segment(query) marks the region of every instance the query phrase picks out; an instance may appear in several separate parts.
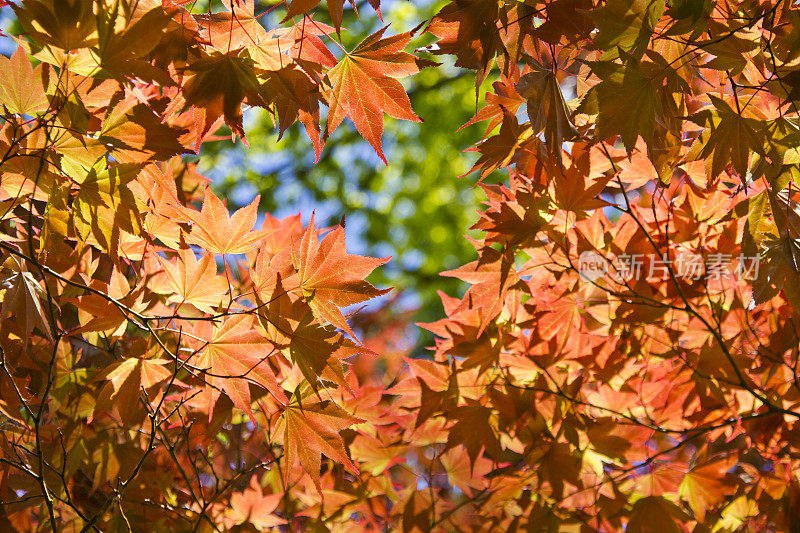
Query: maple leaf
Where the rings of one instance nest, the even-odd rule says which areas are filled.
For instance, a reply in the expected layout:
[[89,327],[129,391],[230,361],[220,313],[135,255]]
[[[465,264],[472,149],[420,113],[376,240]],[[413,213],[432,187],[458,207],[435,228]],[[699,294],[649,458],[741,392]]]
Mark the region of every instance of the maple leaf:
[[347,253],[343,226],[338,226],[326,235],[323,240],[319,242],[313,218],[301,239],[292,246],[292,263],[297,273],[300,287],[312,311],[316,317],[344,330],[351,336],[355,336],[339,308],[362,302],[387,293],[392,289],[377,289],[363,279],[377,267],[387,262],[390,258],[372,258]]
[[488,474],[492,471],[493,465],[492,461],[482,456],[477,457],[473,463],[461,450],[453,449],[441,454],[440,460],[450,482],[471,497],[478,490],[486,489],[488,486]]
[[686,159],[703,158],[708,174],[716,178],[730,162],[743,181],[745,179],[749,166],[750,156],[753,152],[764,156],[763,125],[753,118],[746,118],[732,109],[729,104],[719,97],[708,94],[714,109],[703,109],[689,118],[699,125],[707,127],[696,140]]
[[255,2],[251,0],[244,0],[235,2],[223,3],[224,11],[204,14],[195,17],[199,24],[203,27],[201,31],[203,35],[214,48],[221,52],[226,53],[244,48],[255,47],[265,40],[267,33],[264,27],[259,23],[258,18],[255,14]]
[[250,523],[259,530],[274,528],[287,523],[285,520],[273,514],[284,496],[283,494],[264,494],[262,488],[258,482],[258,478],[255,474],[251,479],[248,487],[242,492],[235,492],[230,498],[230,508],[228,513],[234,524]]
[[726,490],[725,474],[735,465],[736,461],[734,455],[726,458],[718,458],[703,462],[695,466],[685,476],[680,486],[680,497],[686,498],[691,508],[700,521],[705,520],[706,511],[712,509],[724,499]]
[[[285,408],[274,432],[282,434],[287,466],[292,467],[298,460],[303,468],[310,476],[318,491],[322,493],[319,477],[322,455],[340,463],[350,472],[357,475],[359,469],[348,456],[339,432],[364,421],[351,415],[331,400],[316,400],[309,389],[295,396],[293,401]],[[289,469],[284,471],[284,482],[288,483]]]
[[139,103],[137,99],[130,97],[111,107],[103,121],[102,128],[97,139],[109,148],[115,160],[121,163],[140,163],[150,160],[165,160],[177,154],[189,152],[179,141],[179,137],[187,130],[174,128],[162,123],[158,116],[144,104]]
[[335,30],[326,24],[316,21],[309,15],[293,26],[285,34],[285,39],[294,41],[289,54],[305,69],[312,70],[308,62],[329,68],[335,67],[337,59],[323,41],[320,36],[330,36]]
[[[533,144],[536,149],[544,145],[533,134],[531,127],[527,124],[520,125],[515,117],[506,114],[499,132],[483,140],[476,146],[469,149],[469,151],[479,152],[481,155],[467,174],[480,169],[481,180],[499,168],[509,165],[514,159],[518,152],[523,152],[529,150],[528,145]],[[542,149],[542,156],[547,153]],[[533,149],[538,154],[539,150]]]
[[319,387],[318,383],[321,377],[347,387],[341,361],[346,358],[356,354],[372,354],[368,349],[359,347],[331,328],[327,328],[312,322],[310,313],[291,330],[291,341],[287,350],[290,358],[299,368],[304,376],[316,391]]
[[104,36],[99,41],[97,60],[100,68],[95,74],[99,76],[111,76],[123,79],[139,79],[152,81],[164,86],[175,85],[173,79],[165,72],[144,59],[159,43],[170,20],[161,6],[141,6],[133,12],[124,31],[115,31],[113,20],[103,21],[98,24],[99,33]]
[[285,67],[268,73],[262,89],[274,105],[278,117],[279,135],[280,139],[288,127],[298,120],[302,123],[314,146],[317,162],[322,152],[322,145],[320,140],[319,109],[318,89],[308,75],[299,68],[291,67]]
[[454,0],[441,9],[425,30],[440,38],[431,52],[438,55],[451,54],[456,56],[456,66],[477,70],[476,88],[481,84],[488,74],[490,63],[497,53],[504,48],[497,26],[497,20],[500,14],[497,2],[480,0]]
[[[252,317],[248,315],[233,315],[225,318],[220,326],[212,326],[207,322],[198,323],[195,328],[197,340],[192,341],[200,352],[192,360],[192,365],[206,371],[206,380],[214,390],[211,394],[212,407],[218,397],[220,389],[230,398],[234,405],[246,413],[254,424],[258,425],[251,408],[251,398],[250,383],[256,384],[269,391],[276,400],[285,405],[288,401],[267,359],[277,352],[274,344],[267,340],[254,326]],[[209,408],[209,420],[213,414]]]
[[630,52],[640,57],[665,9],[666,0],[609,0],[604,6],[591,12],[591,16],[600,31],[594,39],[594,44],[597,49],[604,50],[603,59],[614,59],[619,56],[619,50]]
[[489,120],[484,134],[487,135],[503,123],[505,115],[516,115],[518,109],[526,101],[518,92],[513,79],[501,75],[501,79],[491,84],[496,93],[486,93],[485,97],[486,101],[486,106],[482,108],[466,123],[459,130],[478,122]]
[[379,434],[375,437],[363,434],[358,434],[353,442],[349,447],[352,457],[358,464],[361,471],[366,471],[374,475],[380,475],[388,470],[392,466],[404,462],[404,454],[411,448],[408,446],[395,446],[388,442],[389,438],[383,438],[383,435]]
[[550,483],[555,494],[563,494],[565,482],[575,485],[579,484],[580,464],[580,457],[570,449],[570,445],[566,443],[562,442],[546,447],[545,453],[538,460],[538,467],[539,475]]
[[535,33],[543,40],[552,44],[558,44],[562,37],[566,37],[570,41],[576,43],[589,37],[594,25],[589,15],[593,5],[591,0],[555,0],[548,3],[545,8],[546,12],[546,21],[535,29]]
[[721,520],[718,522],[722,528],[730,530],[735,530],[739,528],[743,525],[749,523],[752,518],[759,514],[759,509],[756,503],[745,495],[741,495],[728,505],[721,514]]
[[50,105],[42,84],[42,77],[45,65],[41,64],[34,69],[31,65],[25,52],[22,47],[18,47],[9,59],[4,56],[0,56],[0,72],[4,73],[0,80],[0,105],[4,106],[12,113],[23,115],[34,115],[47,111]]
[[86,172],[94,166],[97,161],[107,154],[108,148],[100,140],[73,133],[65,125],[62,130],[53,136],[53,149],[62,156],[61,164],[66,173],[80,180]]
[[[287,14],[284,21],[302,14],[307,13],[315,8],[320,2],[320,0],[293,0],[288,5]],[[337,31],[340,33],[343,16],[343,9],[345,0],[327,0],[327,4],[330,16]],[[383,20],[380,8],[380,0],[369,0],[370,5],[373,7],[381,20]],[[357,10],[357,6],[354,0],[348,0],[354,11],[358,14]]]
[[[746,28],[736,32],[723,42],[718,42],[714,39],[698,43],[704,51],[713,54],[714,58],[703,65],[705,67],[728,71],[731,75],[741,73],[759,47],[759,32],[754,28]],[[724,26],[712,23],[713,18],[707,16],[705,20],[710,22],[708,29],[714,31],[723,30]],[[695,7],[695,9],[703,8],[703,2],[695,2],[701,7]],[[707,7],[704,11],[711,11]]]
[[237,50],[223,53],[218,52],[193,62],[188,68],[193,74],[184,82],[182,90],[186,105],[193,109],[195,116],[195,150],[197,151],[205,138],[213,129],[219,119],[223,119],[234,134],[246,140],[243,128],[241,105],[246,98],[249,103],[266,106],[260,93],[260,86],[252,67],[254,61]]
[[[624,65],[608,62],[595,62],[591,64],[593,71],[603,80],[592,89],[596,92],[598,114],[597,131],[599,138],[606,139],[615,135],[620,135],[624,145],[630,155],[636,145],[639,135],[647,143],[652,142],[656,121],[664,112],[655,85],[658,81],[651,78],[645,67],[653,67],[652,63],[641,63],[635,59],[629,57]],[[629,98],[619,98],[620,94],[627,94]],[[584,105],[592,100],[586,99]]]
[[201,212],[180,206],[179,210],[182,217],[192,223],[192,229],[187,238],[190,243],[199,245],[209,252],[216,254],[238,254],[247,252],[260,240],[264,237],[266,232],[259,230],[253,230],[256,221],[258,204],[260,199],[260,194],[249,204],[230,215],[228,209],[209,187],[206,188]]
[[176,304],[188,303],[193,305],[199,310],[213,314],[222,297],[228,290],[228,285],[225,279],[217,275],[216,264],[211,254],[204,254],[199,261],[191,250],[187,248],[181,248],[178,252],[178,258],[174,263],[157,256],[164,270],[167,284],[174,292],[168,299]]
[[[503,337],[498,335],[498,330],[492,323],[491,319],[483,320],[495,310],[485,313],[481,307],[471,308],[472,301],[481,301],[494,302],[494,296],[481,294],[480,287],[473,298],[471,287],[450,315],[451,319],[445,319],[429,324],[417,324],[447,339],[436,347],[455,356],[464,358],[464,369],[477,368],[480,374],[488,371],[498,362],[503,342]],[[491,283],[484,286],[491,291]],[[480,327],[485,324],[484,328]]]
[[448,380],[447,387],[441,390],[433,390],[423,378],[416,377],[420,389],[419,407],[414,428],[417,429],[433,416],[439,415],[455,407],[458,401],[459,393],[457,380],[453,376]]
[[422,120],[412,111],[408,95],[398,79],[417,73],[419,69],[416,57],[404,51],[413,34],[409,32],[385,38],[382,37],[389,26],[385,26],[363,40],[353,51],[346,54],[327,74],[331,87],[329,95],[329,110],[327,128],[328,137],[348,115],[362,136],[371,144],[384,163],[388,164],[382,149],[381,137],[383,130],[384,113],[396,118],[418,122]]
[[140,287],[131,287],[128,281],[118,268],[113,268],[108,284],[93,279],[89,286],[99,292],[90,292],[70,301],[78,308],[81,327],[73,332],[84,332],[101,331],[111,338],[119,337],[124,334],[128,318],[116,303],[102,296],[104,294],[114,299],[120,304],[135,311],[143,311],[146,306],[142,303],[143,292]]
[[489,324],[501,311],[507,292],[520,281],[513,260],[508,253],[502,253],[491,248],[482,248],[480,259],[454,270],[442,272],[442,276],[455,277],[471,284],[470,295],[478,301],[484,309],[484,313],[481,319],[478,335],[479,337]]
[[750,306],[760,305],[773,297],[780,290],[795,307],[800,307],[800,289],[794,281],[800,268],[800,209],[796,200],[792,196],[791,186],[776,193],[770,190],[764,192],[752,201],[747,226],[751,238],[756,247],[755,252],[759,253],[763,267],[757,272],[757,276],[752,285]]
[[625,459],[625,453],[633,444],[630,440],[620,435],[620,428],[609,416],[598,420],[590,426],[587,432],[587,436],[592,444],[593,449],[601,454],[611,458]]
[[481,219],[470,229],[480,229],[486,232],[486,242],[500,242],[509,241],[513,242],[533,240],[548,218],[551,210],[551,201],[549,196],[532,192],[525,183],[524,179],[512,175],[512,189],[502,186],[480,184],[487,197],[486,204],[488,208],[480,213]]
[[165,367],[171,361],[164,359],[142,359],[135,357],[130,357],[119,363],[113,364],[103,371],[100,378],[108,381],[99,394],[99,398],[94,411],[99,411],[107,409],[114,405],[118,407],[121,419],[125,423],[129,423],[140,406],[139,401],[142,389],[151,395],[154,387],[170,379],[172,372]]
[[4,318],[11,316],[18,322],[25,339],[29,340],[33,329],[37,328],[46,335],[48,339],[53,340],[46,309],[45,292],[43,288],[28,270],[26,262],[17,260],[14,256],[10,256],[2,263],[2,285],[3,289],[0,316]]
[[141,233],[141,221],[140,202],[133,194],[129,186],[135,179],[140,169],[139,165],[125,164],[114,166],[98,173],[94,168],[81,180],[80,190],[74,199],[72,207],[75,215],[76,230],[83,240],[87,240],[91,234],[102,249],[107,251],[116,259],[122,231],[137,235]]
[[20,5],[10,4],[22,25],[26,34],[34,38],[39,42],[66,50],[74,50],[95,45],[98,41],[96,22],[92,0],[78,0],[67,2],[48,0],[43,1],[33,0]]
[[435,510],[435,505],[427,491],[409,490],[403,509],[402,519],[403,529],[403,533],[421,533],[429,530],[432,522],[434,521],[433,514]]
[[476,400],[466,399],[466,405],[459,406],[449,411],[447,419],[455,421],[449,432],[445,449],[450,449],[457,444],[463,445],[466,449],[471,465],[475,465],[481,451],[485,450],[489,457],[496,459],[501,455],[501,445],[499,440],[496,419],[490,409],[482,405]]
[[633,509],[631,517],[625,530],[634,533],[662,532],[667,533],[679,533],[685,531],[678,525],[689,517],[675,504],[661,497],[649,496],[637,501]]
[[517,84],[516,88],[520,95],[527,100],[527,110],[530,120],[531,127],[534,134],[544,133],[547,145],[551,153],[557,155],[560,161],[562,143],[573,138],[578,133],[570,119],[570,111],[566,104],[557,79],[554,72],[534,62],[530,62],[534,71],[523,75]]
[[[552,182],[552,194],[554,202],[559,208],[577,213],[589,211],[609,205],[609,203],[599,197],[606,188],[610,178],[609,176],[602,176],[593,181],[578,165],[572,165],[560,176]],[[572,148],[577,153],[578,148]]]
[[256,299],[259,305],[258,319],[266,337],[295,363],[314,391],[318,391],[321,379],[337,383],[345,388],[349,388],[342,369],[342,360],[356,354],[372,354],[368,349],[358,346],[331,327],[321,325],[316,321],[307,303],[300,299],[293,300],[283,286],[279,275],[273,284],[273,291],[265,303],[258,295]]
[[290,247],[291,243],[295,240],[301,238],[304,232],[300,213],[279,219],[269,214],[266,214],[261,229],[267,232],[260,250],[273,256]]

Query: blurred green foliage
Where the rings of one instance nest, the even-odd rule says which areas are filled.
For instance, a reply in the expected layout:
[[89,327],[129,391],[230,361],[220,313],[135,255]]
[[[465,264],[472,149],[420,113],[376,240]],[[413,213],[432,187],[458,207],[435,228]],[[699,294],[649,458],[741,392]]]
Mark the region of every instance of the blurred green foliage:
[[[474,75],[448,65],[425,69],[406,83],[414,111],[425,121],[418,124],[386,118],[383,140],[389,164],[385,166],[347,120],[332,136],[316,165],[311,144],[303,131],[295,125],[278,141],[273,123],[266,112],[252,110],[245,115],[245,129],[250,148],[222,140],[204,145],[200,171],[214,179],[214,187],[233,207],[250,201],[255,194],[261,194],[261,209],[282,216],[303,210],[305,220],[313,208],[320,223],[336,224],[342,216],[346,217],[349,248],[355,253],[393,257],[392,261],[369,278],[376,284],[402,289],[406,305],[419,307],[415,321],[433,321],[442,314],[437,289],[456,296],[463,289],[459,280],[438,276],[441,271],[454,268],[476,258],[472,245],[463,237],[476,219],[483,193],[475,184],[475,176],[458,177],[468,171],[476,157],[463,151],[481,139],[481,125],[457,131],[476,111]],[[384,19],[391,22],[391,33],[409,30],[424,20],[429,20],[441,3],[382,2]],[[358,20],[351,10],[346,10],[341,39],[344,46],[350,49],[382,24],[364,1]],[[412,40],[414,47],[430,44],[430,35]],[[324,2],[315,14],[316,19],[327,23]],[[281,17],[279,6],[270,16]],[[268,28],[271,19],[263,17]]]

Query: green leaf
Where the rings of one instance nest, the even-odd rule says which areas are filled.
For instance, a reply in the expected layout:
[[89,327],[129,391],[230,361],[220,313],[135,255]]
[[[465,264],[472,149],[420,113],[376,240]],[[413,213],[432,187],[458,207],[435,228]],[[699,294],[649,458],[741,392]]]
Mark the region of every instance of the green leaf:
[[721,98],[708,94],[713,106],[712,110],[707,108],[693,115],[689,118],[699,125],[707,127],[701,134],[687,156],[687,159],[705,159],[707,173],[713,176],[719,175],[729,163],[744,181],[749,168],[749,158],[751,153],[764,154],[764,143],[763,122],[753,119],[744,117],[735,111]]
[[652,142],[657,119],[663,112],[660,99],[652,79],[641,66],[645,64],[652,65],[652,63],[641,63],[633,58],[629,58],[625,65],[606,62],[597,62],[592,64],[592,68],[602,80],[596,87],[598,107],[597,134],[603,140],[620,134],[623,143],[630,154],[634,148],[640,135],[647,144]]
[[599,31],[594,41],[596,48],[605,51],[601,59],[614,59],[619,57],[619,49],[639,57],[643,54],[652,33],[665,8],[665,0],[609,0],[604,7],[597,9],[592,12],[593,19]]
[[136,178],[140,169],[139,165],[118,165],[98,173],[92,170],[81,183],[81,187],[73,203],[76,229],[82,240],[86,240],[91,233],[103,249],[116,258],[120,237],[120,230],[136,235],[141,233],[141,214],[139,208],[140,203],[127,185]]

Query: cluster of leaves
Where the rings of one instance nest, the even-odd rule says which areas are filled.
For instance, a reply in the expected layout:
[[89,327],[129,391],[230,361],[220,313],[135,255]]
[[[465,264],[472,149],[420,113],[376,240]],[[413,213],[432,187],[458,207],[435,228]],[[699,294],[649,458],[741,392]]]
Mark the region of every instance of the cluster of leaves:
[[[319,220],[332,224],[346,214],[349,236],[363,253],[396,258],[375,272],[374,282],[403,288],[405,301],[418,308],[415,321],[432,321],[440,316],[441,306],[437,290],[453,293],[463,289],[463,284],[454,278],[443,278],[438,275],[444,268],[454,268],[474,258],[475,250],[462,235],[473,222],[484,194],[461,176],[470,168],[474,155],[461,151],[476,141],[482,132],[476,126],[457,131],[476,111],[471,78],[463,73],[455,80],[448,69],[442,67],[423,71],[412,78],[408,92],[414,111],[426,122],[387,121],[383,140],[390,165],[381,163],[372,149],[353,128],[339,128],[316,164],[299,129],[293,128],[277,143],[272,128],[260,121],[246,131],[252,147],[233,146],[226,140],[204,144],[200,171],[212,178],[214,191],[227,198],[229,205],[247,203],[255,192],[261,194],[263,208],[281,213],[296,213],[302,206],[314,204]],[[429,338],[419,344],[421,350],[433,340]]]
[[[798,9],[789,1],[570,0],[509,2],[454,0],[427,27],[441,38],[433,52],[455,55],[458,65],[475,70],[478,84],[494,64],[502,74],[473,121],[489,123],[474,170],[481,178],[496,169],[510,169],[507,186],[484,185],[488,200],[477,224],[479,260],[447,273],[471,284],[463,298],[443,297],[446,318],[425,326],[438,335],[433,360],[410,364],[420,395],[405,408],[417,411],[416,430],[430,439],[433,461],[430,498],[416,498],[414,524],[450,522],[453,528],[542,531],[789,531],[798,528],[800,388],[798,338],[798,151]],[[469,457],[461,478],[451,472],[445,457],[458,449]],[[598,262],[607,275],[581,275],[581,255]],[[680,266],[687,256],[695,258],[700,270],[689,276]]]
[[[417,72],[416,58],[403,50],[412,34],[389,35],[383,27],[338,61],[321,38],[335,44],[335,30],[297,12],[303,3],[292,3],[289,13],[300,21],[268,31],[258,22],[252,2],[233,2],[219,12],[193,13],[182,2],[77,0],[70,2],[33,0],[12,5],[25,34],[12,58],[0,58],[0,188],[2,276],[0,336],[0,410],[4,432],[0,448],[1,529],[148,530],[220,530],[302,524],[320,516],[333,524],[350,518],[321,493],[340,483],[354,496],[359,492],[358,467],[348,454],[341,432],[349,428],[348,440],[376,438],[374,420],[382,411],[383,395],[359,382],[348,361],[355,355],[375,356],[350,327],[341,309],[385,294],[364,279],[385,261],[346,253],[343,224],[326,230],[290,217],[280,220],[268,215],[257,229],[258,198],[232,214],[183,155],[194,152],[224,124],[243,140],[242,105],[261,106],[274,115],[280,130],[300,121],[319,155],[326,137],[348,116],[379,152],[383,112],[416,121],[398,78]],[[320,120],[320,103],[329,109],[324,133]],[[329,8],[341,11],[342,2],[331,0]]]
[[[196,150],[224,123],[243,139],[241,105],[262,106],[276,116],[280,131],[299,120],[316,150],[347,115],[380,156],[383,114],[417,121],[399,79],[425,65],[405,50],[412,33],[389,36],[383,28],[337,59],[333,54],[344,1],[327,2],[334,29],[305,14],[320,2],[296,0],[288,4],[287,26],[267,32],[258,22],[252,4],[231,2],[224,11],[194,15],[178,2],[29,1],[13,6],[29,40],[3,66],[0,82],[3,287],[0,328],[0,405],[5,433],[0,448],[2,522],[6,528],[221,530],[339,530],[678,531],[793,530],[798,525],[800,384],[797,326],[800,217],[797,89],[799,12],[788,0],[509,0],[452,0],[428,23],[425,30],[439,40],[426,51],[454,57],[456,66],[474,70],[477,89],[495,67],[501,76],[470,123],[488,123],[474,169],[489,201],[475,226],[478,261],[445,273],[470,285],[462,298],[442,296],[446,317],[425,326],[438,337],[430,359],[408,359],[403,317],[384,310],[346,318],[343,309],[384,293],[364,280],[384,260],[348,255],[342,225],[323,232],[293,217],[256,222],[258,199],[232,214],[181,154]],[[753,279],[723,275],[719,258],[745,257],[761,258]],[[581,257],[588,253],[605,261],[607,276],[581,275]],[[678,267],[685,255],[700,258],[697,275],[685,276]],[[510,173],[507,185],[483,184],[482,178],[499,168]],[[634,256],[644,263],[632,274],[619,266]],[[328,107],[323,134],[319,105]],[[25,51],[41,62],[33,69]]]
[[[451,58],[443,57],[441,67],[426,69],[404,81],[414,112],[425,122],[387,121],[383,136],[384,150],[391,164],[384,165],[354,128],[338,127],[319,160],[310,152],[299,128],[292,128],[278,141],[264,110],[254,109],[245,112],[247,135],[251,146],[233,145],[227,140],[205,143],[199,162],[201,172],[213,179],[214,192],[227,198],[229,206],[246,204],[257,192],[262,195],[262,209],[288,214],[310,204],[315,205],[319,222],[336,223],[344,213],[348,223],[348,237],[364,254],[395,257],[371,278],[377,283],[403,288],[404,302],[417,308],[415,321],[433,321],[440,316],[441,306],[437,290],[455,293],[465,287],[458,279],[439,277],[439,273],[474,259],[475,250],[462,235],[473,222],[484,194],[461,177],[471,167],[476,155],[461,151],[477,141],[482,132],[479,125],[461,128],[477,110],[471,71],[453,67]],[[385,19],[395,31],[411,28],[432,17],[443,2],[395,2],[382,6]],[[360,35],[373,31],[383,23],[367,9],[358,10],[358,19],[352,9],[344,12],[343,46],[356,45]],[[433,341],[429,333],[420,329],[419,352]],[[435,37],[427,33],[414,42],[415,47],[435,41]],[[323,8],[315,13],[315,19],[332,24]],[[266,17],[282,18],[281,9],[275,9]]]

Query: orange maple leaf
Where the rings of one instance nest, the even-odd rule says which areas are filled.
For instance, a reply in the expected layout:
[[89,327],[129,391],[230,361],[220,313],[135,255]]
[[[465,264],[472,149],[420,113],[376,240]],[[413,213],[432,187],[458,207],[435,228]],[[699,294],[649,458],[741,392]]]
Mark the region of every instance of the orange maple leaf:
[[[358,467],[348,456],[339,432],[364,420],[351,415],[333,401],[327,400],[319,400],[311,393],[311,389],[306,389],[302,399],[298,398],[289,405],[282,414],[275,432],[283,435],[285,455],[289,466],[293,466],[298,458],[303,468],[311,477],[317,489],[321,494],[320,474],[322,454],[342,464],[346,469],[354,474],[358,474]],[[284,472],[285,483],[288,483],[288,467]]]
[[328,136],[334,131],[346,116],[350,117],[361,134],[374,148],[383,161],[388,164],[381,146],[381,137],[383,130],[383,112],[393,117],[418,122],[422,121],[412,110],[408,96],[398,78],[403,78],[418,72],[419,66],[416,58],[403,50],[412,37],[412,31],[386,38],[382,38],[387,26],[365,38],[352,52],[347,54],[327,73],[331,84],[327,130]]
[[[284,404],[289,403],[267,359],[277,352],[273,344],[263,337],[255,327],[251,315],[233,315],[224,320],[220,326],[211,326],[209,322],[201,322],[197,324],[195,332],[197,339],[193,341],[199,348],[199,358],[193,360],[191,364],[206,371],[206,380],[213,389],[210,399],[213,406],[221,390],[230,398],[234,405],[246,413],[256,425],[256,420],[251,408],[251,398],[250,383],[257,384],[270,392],[275,399]],[[209,420],[214,410],[209,409]]]
[[205,188],[205,197],[201,212],[188,208],[180,207],[180,211],[185,220],[193,224],[191,232],[187,237],[190,243],[199,245],[208,251],[217,254],[235,254],[244,253],[251,249],[257,242],[265,236],[266,232],[260,230],[252,231],[256,221],[258,204],[260,199],[260,194],[248,205],[238,210],[232,216],[223,202],[209,188]]
[[372,258],[347,253],[345,242],[344,227],[338,226],[324,237],[320,244],[312,215],[311,222],[299,242],[292,247],[292,263],[297,272],[300,285],[314,315],[318,318],[340,328],[355,337],[339,308],[361,302],[388,293],[390,289],[379,290],[364,280],[375,268],[387,262],[390,258]]
[[228,513],[234,525],[249,523],[259,529],[270,529],[286,523],[287,521],[273,514],[284,495],[280,493],[274,494],[264,494],[262,488],[258,482],[258,476],[253,475],[248,488],[241,493],[236,492],[231,495],[230,506]]
[[211,254],[205,254],[199,261],[189,248],[181,248],[178,253],[179,257],[174,263],[157,256],[164,270],[167,287],[175,292],[169,297],[170,301],[180,304],[189,303],[195,306],[198,310],[214,314],[214,308],[218,306],[222,297],[228,290],[227,282],[217,274],[216,265]]
[[0,55],[0,69],[4,74],[0,79],[0,99],[10,112],[14,113],[31,115],[44,112],[49,108],[49,103],[42,85],[43,64],[38,65],[35,69],[31,67],[30,62],[23,48],[19,46],[10,59]]

